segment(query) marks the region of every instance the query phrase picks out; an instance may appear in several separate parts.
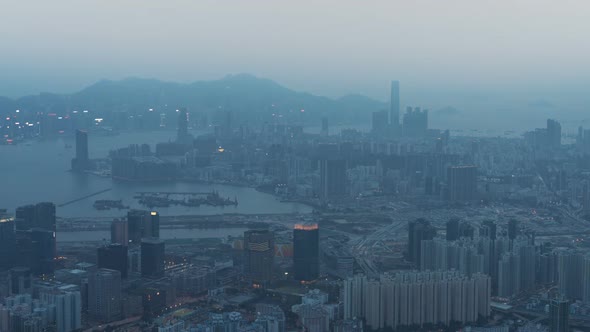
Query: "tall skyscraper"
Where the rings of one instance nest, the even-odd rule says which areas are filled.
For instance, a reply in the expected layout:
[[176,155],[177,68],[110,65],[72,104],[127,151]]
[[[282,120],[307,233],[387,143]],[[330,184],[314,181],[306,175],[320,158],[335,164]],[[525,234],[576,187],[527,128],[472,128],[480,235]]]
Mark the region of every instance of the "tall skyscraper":
[[272,281],[273,277],[274,261],[274,232],[267,230],[249,230],[244,233],[244,273],[247,279],[251,280],[254,284],[266,284]]
[[117,243],[128,247],[129,242],[128,229],[128,224],[127,220],[114,220],[111,224],[111,243]]
[[302,281],[309,281],[317,279],[319,276],[319,231],[318,224],[314,223],[299,223],[294,226],[293,237],[293,252],[294,274],[294,279]]
[[550,332],[570,332],[569,323],[569,301],[565,299],[561,298],[562,299],[551,299],[549,306],[549,320]]
[[88,281],[88,314],[95,320],[102,322],[110,322],[120,319],[122,310],[121,305],[121,276],[119,271],[107,269],[100,269],[89,272]]
[[141,273],[142,277],[159,278],[164,276],[165,264],[165,243],[161,240],[150,238],[145,238],[141,240]]
[[124,246],[118,243],[114,243],[109,245],[99,247],[97,250],[97,262],[98,268],[104,268],[109,269],[116,270],[120,272],[123,279],[127,279],[128,261],[128,253],[127,246]]
[[29,205],[18,207],[16,210],[16,231],[26,231],[35,228],[39,228],[54,231],[56,230],[56,208],[54,204],[50,202],[42,202],[35,205]]
[[320,162],[320,187],[319,196],[324,200],[345,195],[346,191],[346,184],[347,180],[346,175],[346,161],[342,159],[322,159]]
[[15,219],[17,231],[27,231],[33,228],[37,228],[54,231],[56,230],[56,208],[54,204],[50,202],[44,202],[34,205],[29,205],[18,207],[16,211]]
[[37,275],[48,275],[53,273],[54,269],[54,261],[57,256],[56,249],[56,242],[55,231],[38,228],[34,228],[29,232],[32,248],[31,247],[32,257],[31,257],[33,273]]
[[88,135],[87,131],[83,130],[76,130],[76,136],[75,134],[76,140],[75,144],[76,146],[76,153],[75,157],[71,162],[71,168],[76,171],[80,171],[88,169],[89,165],[88,140]]
[[149,220],[149,224],[145,225],[144,228],[144,236],[149,235],[149,237],[158,238],[159,238],[160,234],[160,216],[158,212],[156,211],[151,211],[150,214]]
[[391,82],[390,101],[390,119],[389,124],[393,127],[394,133],[398,134],[400,125],[399,121],[400,117],[400,94],[399,90],[400,86],[399,81],[396,80]]
[[452,202],[459,202],[477,199],[477,166],[468,166],[452,166],[447,169],[448,198]]
[[427,240],[432,240],[436,235],[436,229],[431,225],[429,221],[422,219],[416,219],[418,220],[408,222],[408,260],[415,263],[417,267],[420,267],[421,253],[421,245],[422,241]]
[[16,229],[20,231],[25,231],[35,227],[35,223],[36,219],[35,214],[35,205],[27,205],[23,206],[17,207],[15,215],[16,221]]

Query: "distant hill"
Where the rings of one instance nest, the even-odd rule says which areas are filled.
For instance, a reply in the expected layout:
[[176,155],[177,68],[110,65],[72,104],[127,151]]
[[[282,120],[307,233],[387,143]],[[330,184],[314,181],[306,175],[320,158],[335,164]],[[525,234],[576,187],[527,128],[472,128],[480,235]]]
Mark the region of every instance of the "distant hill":
[[[22,112],[54,112],[60,114],[75,110],[89,109],[99,115],[105,116],[114,111],[140,112],[152,108],[161,110],[182,107],[187,107],[190,112],[201,112],[210,113],[219,109],[231,110],[240,118],[264,118],[273,113],[282,114],[285,119],[293,118],[303,121],[311,121],[323,116],[336,117],[346,121],[370,122],[371,112],[385,108],[386,104],[363,96],[353,95],[334,99],[291,90],[273,81],[246,74],[230,75],[218,80],[202,81],[186,84],[159,81],[154,79],[129,78],[118,81],[102,80],[75,93],[66,95],[46,93],[23,97],[16,100],[0,97],[0,114],[20,108]],[[305,109],[305,120],[299,113]]]

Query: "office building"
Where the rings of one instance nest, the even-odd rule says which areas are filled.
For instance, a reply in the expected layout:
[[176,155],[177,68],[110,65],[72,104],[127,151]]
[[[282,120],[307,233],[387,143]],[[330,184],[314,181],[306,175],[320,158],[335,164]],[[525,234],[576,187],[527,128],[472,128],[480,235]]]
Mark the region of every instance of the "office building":
[[323,159],[319,161],[320,165],[320,186],[319,195],[323,200],[327,200],[331,198],[344,196],[346,193],[346,184],[347,180],[346,173],[346,161],[341,159]]
[[294,279],[301,281],[309,281],[317,279],[319,276],[319,229],[317,223],[299,223],[294,226],[293,237],[293,252],[294,274]]
[[120,272],[123,279],[127,279],[128,263],[128,253],[127,246],[124,246],[118,243],[113,243],[113,244],[102,246],[97,249],[97,262],[98,268],[103,268],[107,269],[116,270]]
[[160,217],[158,212],[154,211],[134,210],[130,210],[127,215],[127,223],[129,242],[130,245],[136,245],[140,244],[142,238],[159,238],[159,231]]
[[477,166],[452,166],[447,169],[448,198],[452,202],[462,202],[477,199]]
[[106,323],[120,319],[122,310],[121,305],[121,275],[119,271],[107,269],[99,269],[89,273],[88,282],[88,311],[93,320]]
[[151,238],[141,239],[141,273],[142,277],[155,278],[159,278],[164,276],[165,264],[165,243],[160,240]]
[[36,220],[35,215],[35,205],[27,205],[23,206],[17,207],[15,215],[16,221],[16,229],[20,231],[25,231],[35,227]]
[[421,251],[421,242],[425,240],[432,240],[436,235],[436,230],[427,220],[421,219],[416,219],[418,220],[408,222],[408,248],[407,255],[408,261],[413,262],[418,267],[420,267]]
[[559,299],[551,299],[549,306],[549,322],[550,332],[570,332],[569,323],[569,301],[560,297]]
[[33,273],[36,275],[48,275],[53,273],[54,269],[54,261],[57,256],[56,249],[56,242],[55,231],[37,228],[34,228],[27,233],[30,237],[31,249],[31,260]]
[[88,135],[87,131],[83,130],[76,130],[75,136],[76,142],[75,140],[76,153],[75,158],[73,158],[71,162],[71,166],[72,170],[77,171],[81,171],[85,170],[89,168],[89,164],[88,141]]
[[35,228],[39,228],[54,231],[56,230],[56,208],[54,204],[49,202],[43,202],[35,205],[29,205],[18,207],[15,214],[16,222],[16,229],[19,230],[26,231]]
[[244,276],[254,284],[265,285],[272,281],[273,277],[274,261],[274,232],[267,230],[249,230],[244,233]]
[[56,208],[54,203],[48,202],[43,202],[35,205],[35,227],[53,231],[56,232]]
[[158,212],[156,211],[151,211],[150,213],[149,222],[144,227],[144,236],[149,234],[149,237],[155,238],[159,238],[160,236],[160,216]]
[[128,224],[127,220],[117,219],[111,223],[111,243],[117,243],[128,247],[129,242],[128,229]]

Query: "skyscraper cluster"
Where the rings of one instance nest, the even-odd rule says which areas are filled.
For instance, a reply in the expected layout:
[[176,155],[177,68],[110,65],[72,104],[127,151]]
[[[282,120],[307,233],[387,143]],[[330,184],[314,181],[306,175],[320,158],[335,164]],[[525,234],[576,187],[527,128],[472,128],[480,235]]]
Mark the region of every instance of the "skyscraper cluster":
[[[553,270],[557,267],[550,255],[540,255],[542,249],[534,245],[532,237],[521,235],[513,237],[496,237],[496,225],[489,221],[482,223],[474,236],[474,227],[463,221],[451,220],[447,224],[447,239],[437,238],[421,241],[421,257],[419,267],[423,270],[446,270],[455,269],[468,276],[477,273],[483,273],[491,276],[493,293],[503,297],[510,297],[521,291],[533,289],[541,279],[550,282],[554,280]],[[516,223],[508,223],[509,236],[511,226],[516,234]],[[459,235],[459,229],[463,229]]]
[[134,210],[130,210],[127,215],[127,229],[128,239],[131,244],[139,244],[142,238],[159,238],[159,228],[160,220],[159,213],[155,211]]
[[[57,256],[56,235],[56,209],[54,204],[49,202],[44,202],[33,205],[22,206],[17,208],[15,218],[3,218],[0,227],[3,236],[7,240],[2,246],[12,247],[14,238],[16,241],[16,250],[9,252],[13,257],[11,262],[5,264],[31,267],[32,272],[37,275],[49,274],[53,273],[55,260]],[[10,234],[14,234],[13,238]]]
[[408,106],[403,118],[403,135],[407,137],[424,137],[427,135],[428,127],[428,110],[417,107],[413,108]]
[[393,274],[382,274],[379,280],[370,280],[364,276],[355,276],[344,281],[344,319],[351,319],[355,317],[365,318],[367,326],[375,330],[385,328],[396,329],[402,327],[417,328],[439,324],[448,325],[452,322],[459,322],[463,324],[474,322],[479,318],[489,316],[490,312],[491,282],[490,277],[480,273],[475,273],[470,278],[457,271],[413,272],[404,271]]

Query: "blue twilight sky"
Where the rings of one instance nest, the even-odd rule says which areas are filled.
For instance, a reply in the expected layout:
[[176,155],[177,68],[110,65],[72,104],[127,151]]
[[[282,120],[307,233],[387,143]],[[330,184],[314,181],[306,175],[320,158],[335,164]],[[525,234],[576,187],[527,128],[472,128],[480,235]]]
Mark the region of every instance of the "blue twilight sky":
[[0,95],[14,97],[41,92],[73,92],[102,78],[115,79],[134,76],[184,82],[219,78],[231,73],[245,72],[272,79],[290,88],[335,97],[351,93],[360,93],[383,100],[387,99],[389,81],[396,78],[402,82],[402,103],[421,103],[433,108],[450,105],[465,109],[502,109],[516,104],[547,108],[560,108],[560,112],[583,112],[590,104],[588,89],[590,78],[590,2],[586,0],[547,1],[543,0],[377,0],[373,1],[329,0],[266,1],[172,0],[28,0],[18,1],[0,0]]

